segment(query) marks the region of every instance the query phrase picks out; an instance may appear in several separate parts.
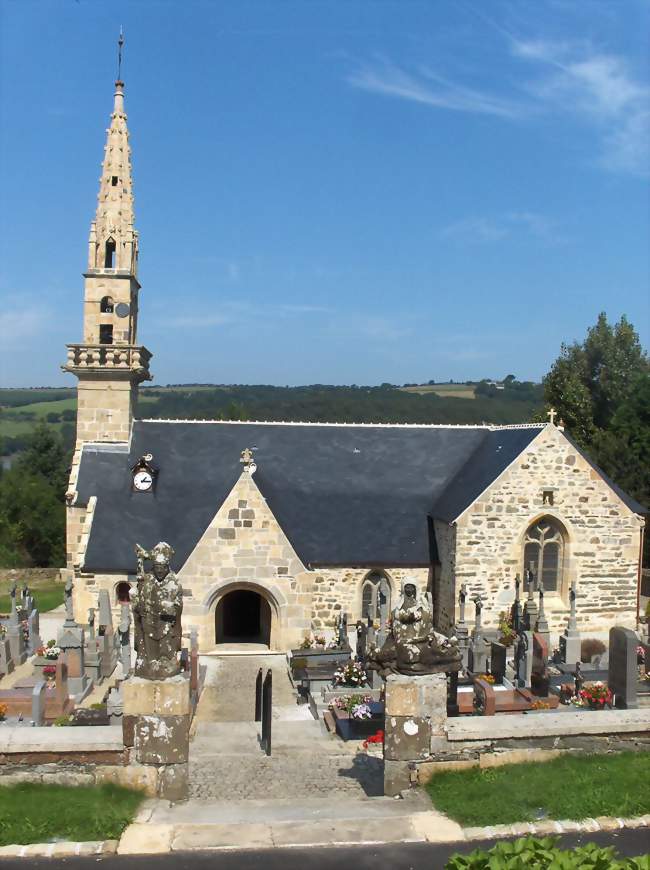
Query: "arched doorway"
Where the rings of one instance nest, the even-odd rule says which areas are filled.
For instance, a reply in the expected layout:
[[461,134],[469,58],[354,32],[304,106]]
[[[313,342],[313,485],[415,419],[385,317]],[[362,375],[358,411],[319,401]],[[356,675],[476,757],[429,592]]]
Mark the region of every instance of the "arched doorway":
[[225,643],[244,643],[263,644],[270,647],[271,623],[271,609],[267,600],[257,592],[246,589],[237,589],[228,593],[219,600],[215,612],[215,640],[216,644]]

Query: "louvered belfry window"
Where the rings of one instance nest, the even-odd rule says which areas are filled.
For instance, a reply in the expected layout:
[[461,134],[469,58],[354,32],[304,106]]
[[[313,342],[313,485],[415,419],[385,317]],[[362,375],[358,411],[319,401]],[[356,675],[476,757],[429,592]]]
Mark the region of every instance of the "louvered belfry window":
[[537,580],[542,579],[545,591],[561,593],[562,588],[564,553],[564,538],[560,527],[552,518],[544,517],[529,528],[525,536],[524,555],[524,570],[531,567]]

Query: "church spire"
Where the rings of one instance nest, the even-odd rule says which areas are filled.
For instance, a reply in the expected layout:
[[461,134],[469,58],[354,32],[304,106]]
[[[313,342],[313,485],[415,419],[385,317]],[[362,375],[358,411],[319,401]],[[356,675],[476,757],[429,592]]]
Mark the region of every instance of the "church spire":
[[140,285],[137,278],[138,234],[134,228],[133,193],[129,136],[124,105],[124,84],[120,77],[123,37],[121,32],[118,44],[118,78],[115,83],[113,109],[107,131],[96,212],[90,228],[87,270],[85,274],[83,343],[68,345],[68,359],[64,369],[78,377],[77,441],[129,441],[136,405],[139,382],[151,379],[149,364],[151,353],[137,342],[138,308]]
[[91,223],[88,270],[111,269],[128,272],[135,277],[137,273],[138,235],[134,228],[133,188],[127,116],[124,107],[124,83],[120,78],[124,38],[121,30],[118,45],[118,78],[115,83],[114,104],[106,139],[95,221]]

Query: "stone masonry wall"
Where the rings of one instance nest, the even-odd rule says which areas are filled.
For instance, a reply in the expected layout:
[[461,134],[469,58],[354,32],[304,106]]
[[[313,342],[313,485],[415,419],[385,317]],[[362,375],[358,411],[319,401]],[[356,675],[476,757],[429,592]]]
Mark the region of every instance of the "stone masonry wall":
[[[335,619],[340,611],[345,611],[348,615],[348,623],[351,634],[354,623],[362,617],[362,588],[365,577],[374,569],[367,567],[353,568],[315,568],[313,580],[312,622],[314,631],[323,632],[328,639],[331,633],[326,629],[333,629]],[[406,569],[387,566],[384,570],[391,587],[391,610],[396,606],[402,583],[410,580],[416,584],[420,592],[426,592],[429,582],[429,569],[417,568]]]
[[201,649],[208,649],[215,646],[215,606],[220,597],[236,588],[250,588],[263,594],[270,603],[272,616],[271,643],[276,649],[286,648],[298,642],[311,629],[311,575],[305,569],[267,505],[251,475],[245,470],[179,573],[182,586],[191,596],[185,598],[183,623],[197,625]]
[[[484,625],[495,625],[500,611],[505,610],[514,599],[514,575],[523,573],[523,538],[529,525],[546,515],[556,518],[566,528],[563,595],[546,594],[545,607],[552,632],[564,630],[568,611],[568,590],[573,579],[578,583],[578,621],[581,632],[608,629],[613,623],[635,627],[636,595],[641,519],[626,506],[570,443],[559,429],[548,425],[513,464],[457,521],[454,598],[462,582],[467,583],[470,595],[480,591],[486,598],[483,613]],[[543,489],[552,489],[553,505],[543,504]],[[466,618],[473,619],[473,608],[470,604]]]

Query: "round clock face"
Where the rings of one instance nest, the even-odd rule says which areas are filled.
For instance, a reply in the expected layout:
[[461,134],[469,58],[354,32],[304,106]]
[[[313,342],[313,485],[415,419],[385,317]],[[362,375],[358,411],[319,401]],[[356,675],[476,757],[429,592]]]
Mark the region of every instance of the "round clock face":
[[133,484],[135,489],[139,491],[147,491],[151,489],[153,481],[152,476],[148,471],[141,470],[136,473],[133,478]]

